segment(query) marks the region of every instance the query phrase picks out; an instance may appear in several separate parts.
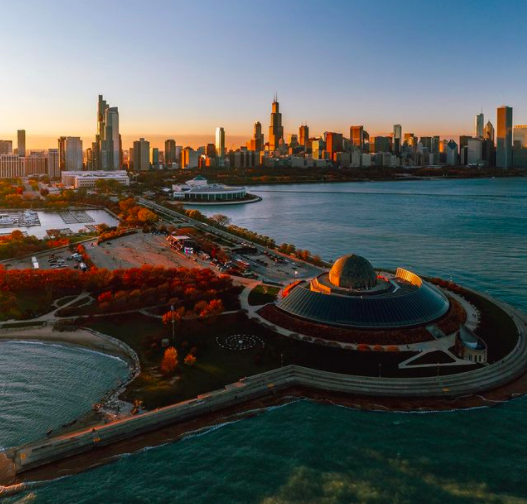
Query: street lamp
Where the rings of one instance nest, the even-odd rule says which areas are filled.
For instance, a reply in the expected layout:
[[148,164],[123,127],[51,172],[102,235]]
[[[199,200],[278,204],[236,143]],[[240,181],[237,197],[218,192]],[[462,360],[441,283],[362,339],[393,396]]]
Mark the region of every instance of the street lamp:
[[298,272],[295,268],[294,273],[294,274],[295,282],[296,282]]
[[379,378],[381,378],[382,374],[382,363],[379,363]]
[[175,326],[174,309],[174,305],[171,305],[171,313],[172,331],[172,342],[174,345],[175,341]]

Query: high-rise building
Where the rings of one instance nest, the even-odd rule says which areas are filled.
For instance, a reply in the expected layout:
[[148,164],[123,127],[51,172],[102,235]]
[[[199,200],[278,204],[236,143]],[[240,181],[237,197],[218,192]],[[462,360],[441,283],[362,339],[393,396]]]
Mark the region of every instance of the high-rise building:
[[342,152],[343,148],[343,135],[340,133],[330,132],[326,132],[326,151],[328,155],[331,160],[335,160],[335,153]]
[[364,129],[362,125],[358,126],[350,126],[350,140],[352,145],[358,148],[362,151],[364,150]]
[[513,111],[512,107],[502,106],[497,108],[497,141],[496,164],[497,168],[510,168],[512,165],[512,133]]
[[220,164],[225,158],[225,131],[223,127],[217,127],[216,129],[215,140],[215,145],[217,153],[218,156],[220,160]]
[[396,123],[393,127],[393,151],[396,155],[400,155],[400,153],[402,142],[402,125]]
[[258,121],[254,123],[253,132],[253,136],[246,144],[247,149],[254,151],[264,151],[264,135],[262,134],[262,130],[261,123]]
[[12,154],[12,141],[10,140],[0,140],[0,155],[5,154]]
[[279,103],[276,94],[272,104],[272,111],[270,119],[269,134],[269,150],[273,151],[278,149],[279,146],[283,143],[284,139],[284,133],[282,123],[282,115],[279,110]]
[[17,152],[19,157],[25,157],[26,155],[26,134],[25,130],[18,130],[17,133],[17,146],[18,150]]
[[495,140],[495,130],[491,122],[489,121],[488,121],[484,129],[484,133],[483,135],[485,140],[490,140],[493,144]]
[[119,130],[119,113],[117,107],[110,107],[100,94],[98,98],[97,119],[97,133],[96,137],[97,149],[93,152],[93,157],[98,169],[103,170],[120,170],[122,161],[121,148],[121,142]]
[[82,141],[80,137],[66,137],[64,142],[65,158],[65,171],[81,171],[83,167],[83,156]]
[[482,138],[469,138],[467,144],[467,155],[466,164],[481,164],[483,161],[483,142]]
[[154,169],[159,167],[159,149],[157,148],[150,148],[150,163]]
[[433,154],[439,154],[440,150],[440,137],[436,135],[437,136],[433,136],[431,142],[431,148],[430,152]]
[[48,149],[47,162],[47,173],[50,178],[60,178],[61,174],[59,163],[59,149],[50,148]]
[[176,141],[173,139],[167,139],[165,142],[165,165],[169,167],[173,164],[177,162],[176,151]]
[[446,150],[446,163],[447,165],[456,166],[458,163],[458,147],[455,141],[451,139],[445,146]]
[[299,135],[298,140],[299,138],[299,144],[304,147],[305,150],[307,147],[309,136],[309,127],[306,123],[306,125],[302,124],[299,129]]
[[378,136],[370,138],[370,153],[381,153],[379,152],[386,153],[391,152],[391,138],[386,136]]
[[425,148],[429,151],[427,152],[431,152],[432,146],[432,137],[420,137],[420,143],[422,144],[423,148]]
[[62,171],[66,170],[65,165],[66,156],[65,145],[66,138],[65,136],[61,136],[58,140],[59,162],[59,169]]
[[513,127],[513,167],[521,167],[523,168],[527,167],[527,125],[518,125]]
[[149,170],[150,166],[149,158],[150,156],[150,143],[143,138],[141,138],[137,141],[134,141],[133,146],[133,157],[132,162],[134,171],[145,171]]
[[483,138],[484,134],[484,115],[485,114],[481,113],[475,116],[475,122],[474,137],[477,138]]

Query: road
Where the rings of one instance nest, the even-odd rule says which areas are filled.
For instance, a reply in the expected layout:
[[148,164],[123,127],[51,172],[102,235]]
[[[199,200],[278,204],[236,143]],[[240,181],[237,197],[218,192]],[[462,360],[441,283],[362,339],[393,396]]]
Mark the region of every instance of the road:
[[[286,255],[245,239],[240,238],[224,230],[213,227],[209,225],[183,215],[151,201],[139,197],[138,202],[142,205],[154,211],[170,222],[183,223],[189,224],[198,229],[224,239],[238,246],[245,243],[255,247],[260,254],[240,256],[243,260],[249,263],[252,270],[261,277],[262,280],[268,280],[274,282],[286,283],[297,278],[311,278],[323,272],[324,270],[303,261],[294,259]],[[283,258],[287,262],[283,263],[276,263],[267,255],[269,254]],[[264,261],[267,265],[266,267],[256,261],[259,260]]]

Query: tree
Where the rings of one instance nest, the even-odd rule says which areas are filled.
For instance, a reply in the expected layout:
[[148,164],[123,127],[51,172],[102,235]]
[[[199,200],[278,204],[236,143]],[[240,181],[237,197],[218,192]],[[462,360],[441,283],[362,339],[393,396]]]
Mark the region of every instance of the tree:
[[209,218],[220,226],[225,227],[229,225],[231,221],[227,216],[220,214],[216,214]]
[[178,356],[177,351],[174,347],[170,347],[165,350],[163,358],[161,364],[161,371],[165,374],[169,374],[173,373],[176,369],[178,365]]
[[196,362],[197,360],[195,356],[191,353],[190,353],[185,357],[184,362],[185,364],[189,366],[193,366]]
[[167,325],[172,323],[174,320],[174,323],[180,323],[182,319],[185,314],[185,309],[184,307],[180,307],[172,311],[173,310],[171,310],[165,313],[162,317],[163,324]]

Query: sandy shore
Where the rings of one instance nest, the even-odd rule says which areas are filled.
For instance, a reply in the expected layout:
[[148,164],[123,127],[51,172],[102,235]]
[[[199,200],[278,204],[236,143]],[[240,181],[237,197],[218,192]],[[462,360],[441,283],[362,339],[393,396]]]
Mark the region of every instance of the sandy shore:
[[51,326],[26,327],[14,330],[4,330],[0,331],[0,340],[10,340],[15,341],[19,340],[28,341],[38,341],[52,343],[57,343],[68,346],[68,345],[85,348],[91,350],[119,357],[132,365],[134,362],[129,353],[119,346],[115,344],[110,340],[102,337],[83,329],[79,329],[74,331],[55,331]]

